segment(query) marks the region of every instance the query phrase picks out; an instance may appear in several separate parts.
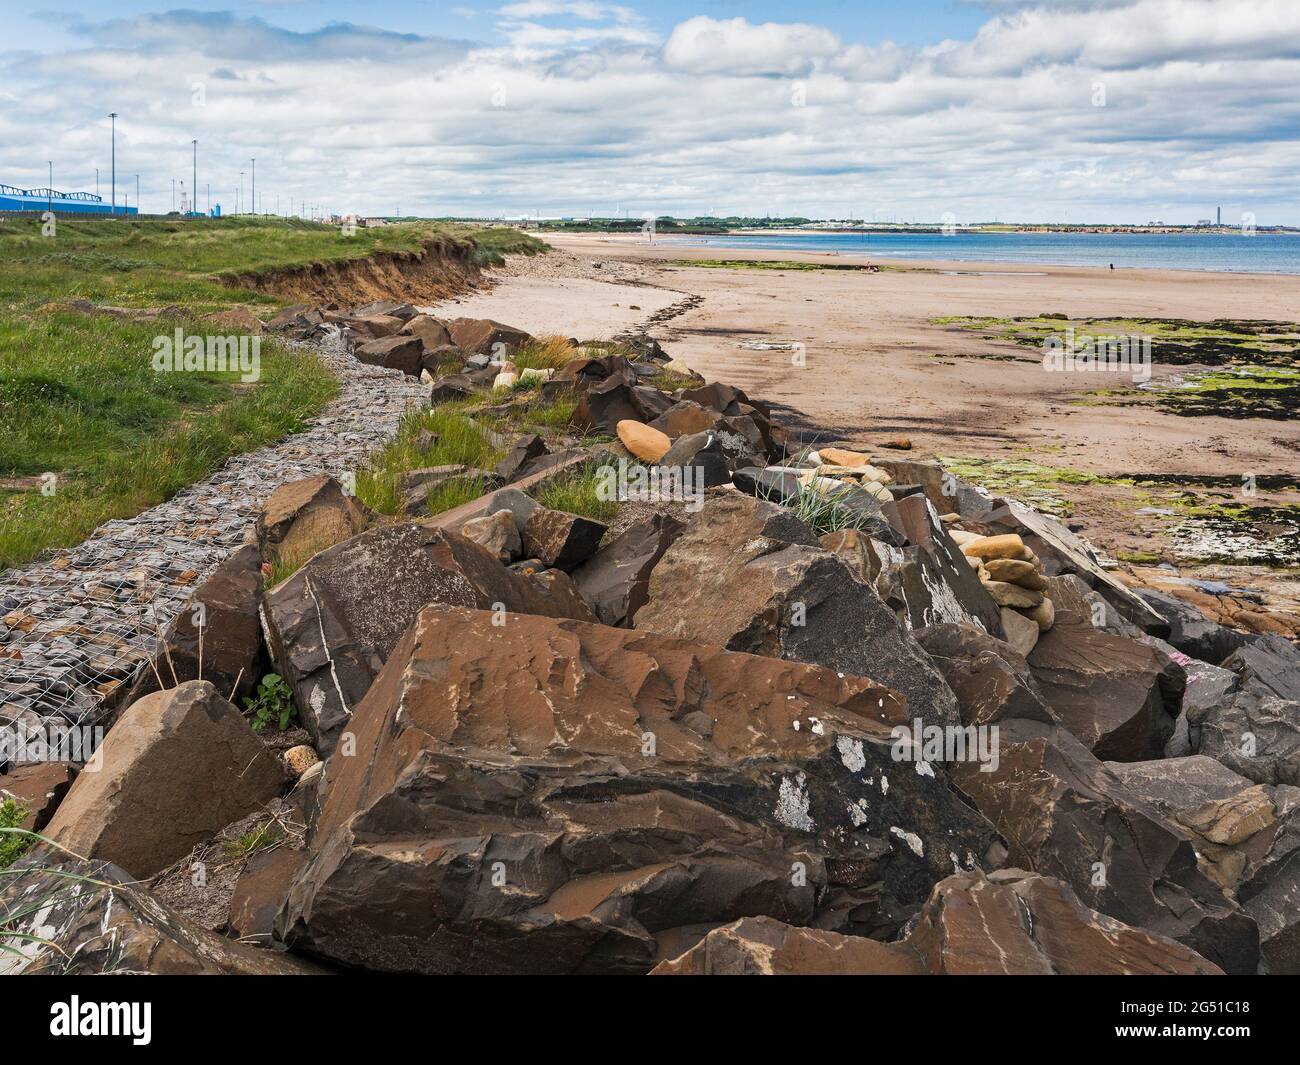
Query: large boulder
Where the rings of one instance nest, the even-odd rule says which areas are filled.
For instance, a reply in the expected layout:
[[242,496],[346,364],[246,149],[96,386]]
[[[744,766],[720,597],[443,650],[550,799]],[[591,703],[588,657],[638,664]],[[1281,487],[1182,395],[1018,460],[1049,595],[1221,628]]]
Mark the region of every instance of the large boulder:
[[1175,596],[1151,589],[1135,588],[1134,593],[1162,617],[1169,626],[1168,643],[1179,651],[1193,658],[1212,664],[1220,663],[1237,649],[1247,645],[1251,638],[1210,620],[1193,605]]
[[971,624],[999,638],[1004,634],[999,608],[980,581],[976,571],[945,529],[933,505],[925,495],[917,493],[897,500],[894,505],[909,546],[904,549],[902,561],[891,562],[887,580],[892,580],[902,601],[909,625],[914,630],[941,623]]
[[466,351],[499,357],[511,354],[532,338],[527,332],[489,319],[477,319],[457,318],[446,324],[453,344]]
[[681,638],[721,642],[730,650],[822,665],[845,673],[872,677],[906,695],[913,715],[935,725],[957,721],[956,700],[920,647],[870,587],[859,581],[839,557],[823,548],[811,530],[781,506],[725,489],[708,491],[703,506],[650,573],[649,600],[636,615],[636,628]]
[[522,543],[525,554],[542,560],[545,565],[570,570],[590,558],[599,545],[608,527],[604,523],[581,515],[555,510],[540,505],[532,509],[522,529]]
[[339,482],[327,474],[320,474],[281,485],[274,490],[263,505],[255,524],[256,535],[263,560],[272,564],[281,563],[296,567],[319,551],[350,538],[363,530],[373,516],[367,507],[354,497],[346,493]]
[[401,371],[409,376],[418,377],[421,373],[424,350],[423,342],[418,337],[397,335],[362,343],[353,349],[354,356],[360,361],[368,364]]
[[155,655],[151,666],[146,666],[139,674],[123,706],[160,689],[159,678],[170,687],[179,682],[206,679],[236,704],[253,690],[265,670],[258,611],[263,586],[259,548],[250,544],[236,551],[205,579],[163,635],[163,646]]
[[1010,848],[1006,864],[1065,880],[1086,905],[1119,920],[1180,941],[1231,972],[1252,972],[1259,956],[1257,928],[1198,867],[1196,851],[1188,834],[1131,791],[1057,721],[1027,663],[1007,645],[969,627],[938,626],[917,634],[960,701],[963,723],[994,730],[988,745],[996,752],[994,758],[953,762],[948,768],[956,787],[995,824]]
[[1183,668],[1157,649],[1124,637],[1106,634],[1075,614],[1061,613],[1050,631],[1042,634],[1027,659],[1045,699],[1065,726],[1099,758],[1106,760],[1135,761],[1159,757],[1172,733],[1180,710],[1185,683]]
[[263,611],[268,643],[279,672],[293,688],[299,713],[319,752],[328,756],[352,712],[418,612],[431,602],[521,612],[591,619],[576,592],[560,598],[537,582],[510,571],[488,550],[456,533],[414,523],[379,527],[322,552],[264,597]]
[[421,314],[412,318],[401,327],[401,333],[417,337],[421,341],[425,355],[453,345],[451,335],[444,322],[430,315]]
[[686,524],[671,515],[659,513],[633,524],[573,571],[572,577],[579,591],[592,608],[599,621],[606,625],[615,626],[631,623],[640,607],[647,601],[650,575],[658,561],[684,529]]
[[1059,881],[1018,870],[1005,870],[986,876],[978,872],[956,874],[939,883],[903,939],[889,943],[786,925],[769,918],[748,918],[711,930],[695,947],[653,969],[653,975],[1222,975],[1222,970],[1179,943],[1108,918],[1084,906],[1069,887]]
[[106,860],[143,879],[161,870],[222,829],[278,795],[285,781],[278,759],[258,739],[243,716],[206,681],[193,681],[145,697],[131,705],[107,734],[96,756],[101,768],[80,773],[47,827],[46,835],[80,857]]
[[68,856],[45,854],[18,862],[0,882],[0,975],[306,975],[324,972],[320,966],[284,953],[263,950],[219,936],[172,911],[136,886],[132,875],[108,862],[82,860]]
[[1001,719],[997,765],[958,762],[949,767],[955,785],[998,829],[1009,847],[1007,864],[1066,881],[1086,905],[1120,921],[1178,940],[1231,973],[1253,973],[1259,960],[1259,933],[1254,921],[1234,905],[1199,867],[1190,837],[1133,794],[1067,730],[1035,720]]
[[1212,878],[1233,894],[1259,927],[1263,965],[1268,973],[1300,974],[1300,813],[1300,787],[1257,785],[1206,756],[1192,756],[1141,763],[1109,763],[1107,767],[1134,793],[1149,802],[1191,835],[1204,868]]
[[1300,786],[1300,702],[1279,697],[1262,684],[1247,683],[1210,706],[1188,709],[1187,716],[1190,750],[1216,759],[1237,773],[1258,783]]
[[652,967],[659,943],[690,926],[764,914],[795,924],[888,934],[922,903],[935,882],[958,868],[976,868],[994,841],[990,827],[949,789],[941,766],[895,760],[891,729],[909,713],[903,699],[869,679],[626,629],[515,615],[498,627],[489,612],[433,606],[423,611],[354,715],[356,754],[336,753],[326,768],[326,794],[311,836],[310,857],[276,926],[281,939],[316,954],[364,969],[431,972],[642,973]]

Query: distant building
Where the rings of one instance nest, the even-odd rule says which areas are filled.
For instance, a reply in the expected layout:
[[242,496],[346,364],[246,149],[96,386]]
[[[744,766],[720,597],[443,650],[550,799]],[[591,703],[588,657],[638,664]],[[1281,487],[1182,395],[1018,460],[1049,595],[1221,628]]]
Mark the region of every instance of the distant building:
[[110,203],[105,202],[100,196],[83,192],[66,193],[45,188],[31,189],[22,189],[0,183],[0,212],[43,212],[51,209],[57,213],[112,214],[135,215],[139,208],[118,204],[115,211]]
[[1197,227],[1210,227],[1214,225],[1214,221],[1211,219],[1201,219],[1196,222]]

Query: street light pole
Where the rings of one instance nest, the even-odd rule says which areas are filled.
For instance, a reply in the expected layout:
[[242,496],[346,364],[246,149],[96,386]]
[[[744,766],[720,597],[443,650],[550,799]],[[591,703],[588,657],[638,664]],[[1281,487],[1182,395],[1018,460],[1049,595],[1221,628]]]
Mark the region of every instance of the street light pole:
[[115,120],[118,116],[116,112],[109,115],[112,123],[111,128],[112,160],[112,189],[111,214],[116,214],[115,175]]
[[140,212],[140,185],[139,183],[140,177],[138,173],[136,177],[137,193],[137,216]]
[[257,214],[256,183],[256,174],[255,165],[256,161],[254,156],[251,161],[251,198],[253,213]]
[[[192,197],[196,202],[197,196],[197,139],[192,140],[193,154],[192,191]],[[197,214],[196,203],[191,205],[191,214]]]
[[49,187],[47,190],[47,208],[50,213],[52,213],[52,185],[53,181],[52,176],[52,161],[49,161]]

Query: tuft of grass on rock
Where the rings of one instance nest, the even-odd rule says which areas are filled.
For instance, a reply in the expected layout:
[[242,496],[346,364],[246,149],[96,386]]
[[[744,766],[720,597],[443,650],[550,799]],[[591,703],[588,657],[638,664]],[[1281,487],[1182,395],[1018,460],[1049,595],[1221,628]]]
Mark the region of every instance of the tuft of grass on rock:
[[36,840],[35,834],[23,831],[20,827],[29,812],[23,805],[12,799],[6,798],[0,801],[0,870],[6,869],[25,854]]
[[612,520],[618,513],[618,501],[602,499],[598,490],[602,478],[600,465],[592,463],[574,472],[545,483],[536,490],[534,496],[541,505],[550,509],[576,514],[606,523]]
[[[442,404],[430,411],[413,411],[404,418],[395,439],[371,459],[368,466],[358,473],[356,492],[360,500],[381,514],[395,515],[402,512],[402,475],[411,470],[427,467],[457,464],[490,470],[503,457],[488,438],[483,421],[470,416],[477,400]],[[479,478],[463,478],[440,487],[428,496],[430,513],[437,513],[477,497],[486,489]]]
[[232,840],[227,841],[223,848],[227,857],[233,860],[245,860],[260,851],[279,843],[284,837],[284,833],[274,821],[268,821],[256,828]]
[[566,338],[552,335],[548,336],[535,337],[520,346],[518,350],[511,356],[511,360],[520,368],[545,369],[560,369],[579,356]]

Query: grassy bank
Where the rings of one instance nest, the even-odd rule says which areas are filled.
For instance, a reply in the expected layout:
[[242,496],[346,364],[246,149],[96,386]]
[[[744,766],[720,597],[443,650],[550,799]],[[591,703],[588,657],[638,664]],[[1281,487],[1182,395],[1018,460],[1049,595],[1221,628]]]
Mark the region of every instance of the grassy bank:
[[[475,239],[477,260],[487,265],[512,252],[534,250],[535,241],[516,231],[403,225],[341,233],[339,227],[283,219],[161,220],[59,220],[53,236],[43,236],[39,220],[0,220],[0,570],[80,542],[105,520],[132,516],[214,471],[229,457],[299,431],[337,392],[337,383],[319,359],[262,338],[260,379],[246,384],[236,372],[157,373],[152,368],[154,338],[181,326],[188,335],[228,335],[239,330],[203,320],[203,315],[241,307],[267,319],[283,302],[270,295],[226,285],[220,277],[295,265],[355,258],[382,251],[414,251],[431,230]],[[86,315],[67,306],[75,299],[134,309],[178,306],[182,319],[143,321]]]

